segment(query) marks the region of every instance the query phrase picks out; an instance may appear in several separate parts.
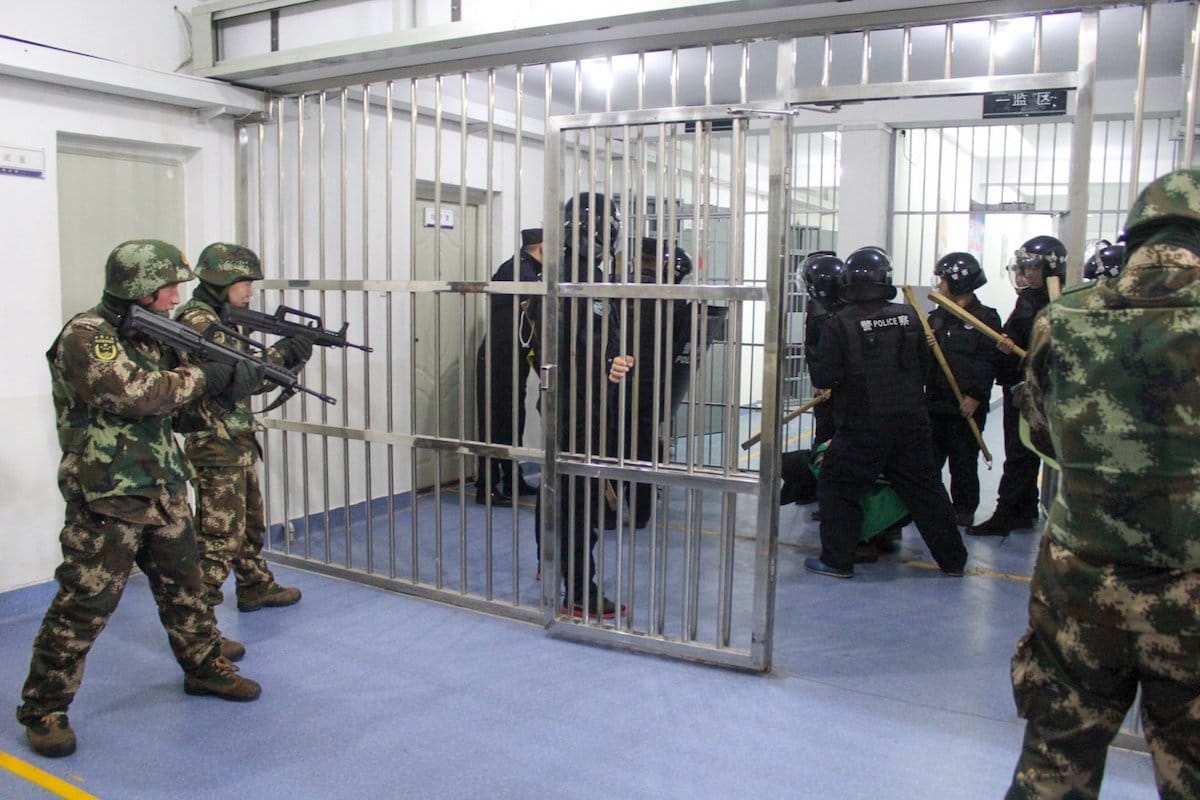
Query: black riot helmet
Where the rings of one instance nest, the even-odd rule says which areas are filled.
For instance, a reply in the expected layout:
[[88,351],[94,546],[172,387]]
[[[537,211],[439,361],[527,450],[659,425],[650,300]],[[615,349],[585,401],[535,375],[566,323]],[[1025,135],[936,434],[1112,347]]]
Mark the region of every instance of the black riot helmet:
[[814,251],[807,256],[801,265],[801,272],[809,297],[819,302],[828,309],[842,305],[841,290],[845,269],[845,263],[831,251]]
[[644,283],[657,283],[669,281],[677,284],[683,282],[693,269],[693,261],[683,248],[664,243],[660,269],[655,269],[658,240],[654,237],[642,237],[641,269],[634,279]]
[[[576,197],[569,198],[564,207],[564,248],[570,254],[577,245],[580,250],[579,261],[597,265],[607,257],[615,255],[620,245],[620,213],[616,199],[608,200],[603,194],[583,192]],[[591,258],[581,257],[590,252]]]
[[693,269],[693,263],[691,258],[685,250],[681,247],[675,245],[673,256],[667,259],[669,263],[674,281],[677,284],[682,283],[691,273]]
[[1053,236],[1041,235],[1029,239],[1014,254],[1014,259],[1010,267],[1015,276],[1029,276],[1033,274],[1040,274],[1043,284],[1046,278],[1055,277],[1065,281],[1066,271],[1067,250],[1062,241]]
[[956,295],[963,295],[974,291],[987,283],[987,278],[977,258],[968,252],[955,251],[947,254],[937,261],[934,270],[934,276],[945,280],[951,294]]
[[1084,264],[1082,276],[1084,280],[1092,281],[1100,278],[1115,277],[1119,275],[1124,264],[1126,247],[1124,243],[1113,244],[1106,240],[1101,240],[1096,243],[1094,251]]
[[889,255],[882,248],[869,246],[854,251],[846,258],[841,295],[846,302],[856,303],[877,300],[890,300],[896,296],[896,289],[892,283],[892,266]]

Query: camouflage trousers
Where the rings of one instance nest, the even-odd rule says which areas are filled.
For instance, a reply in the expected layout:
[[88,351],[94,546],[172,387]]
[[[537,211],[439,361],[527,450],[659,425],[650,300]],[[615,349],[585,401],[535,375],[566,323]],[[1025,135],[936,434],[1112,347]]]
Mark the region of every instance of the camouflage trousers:
[[99,514],[80,503],[69,502],[60,538],[63,560],[55,573],[59,587],[33,643],[33,656],[16,718],[26,724],[53,712],[66,711],[80,687],[86,655],[117,607],[134,563],[146,574],[172,652],[185,673],[194,674],[218,656],[218,634],[212,612],[206,604],[197,564],[192,515],[185,493],[170,494],[164,491],[159,500],[124,504],[126,509],[140,508],[137,522]]
[[1012,682],[1018,712],[1027,722],[1022,751],[1007,798],[1069,798],[1079,800],[1098,797],[1108,748],[1141,685],[1143,727],[1152,758],[1159,793],[1162,798],[1200,798],[1200,637],[1137,633],[1088,623],[1060,614],[1034,598],[1030,604],[1030,628],[1020,641],[1012,661]]
[[274,577],[261,553],[263,547],[265,530],[264,504],[255,465],[226,467],[197,467],[194,482],[197,494],[197,542],[200,558],[200,566],[209,604],[214,607],[223,601],[221,588],[232,570],[235,574],[236,592],[240,595],[274,583]]

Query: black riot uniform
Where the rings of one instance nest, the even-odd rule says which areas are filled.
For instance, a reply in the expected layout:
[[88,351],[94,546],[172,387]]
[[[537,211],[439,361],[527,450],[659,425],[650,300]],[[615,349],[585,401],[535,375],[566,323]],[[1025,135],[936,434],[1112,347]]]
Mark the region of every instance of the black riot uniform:
[[[533,331],[522,304],[529,298],[507,294],[489,294],[489,330],[478,350],[476,372],[478,392],[477,416],[479,437],[483,441],[503,446],[519,443],[526,421],[526,388],[533,350]],[[485,503],[490,487],[492,505],[507,506],[515,494],[535,494],[537,489],[526,484],[516,462],[503,459],[481,458],[476,475],[476,502]],[[542,281],[542,265],[527,249],[542,242],[543,233],[540,228],[523,230],[517,280],[524,281]],[[493,281],[514,281],[514,260],[510,258],[501,264],[492,277]],[[513,430],[513,409],[515,403],[517,414],[517,429]],[[519,303],[517,316],[512,315],[514,296]],[[491,358],[490,371],[487,360],[489,346]],[[516,372],[514,384],[514,361]]]
[[815,382],[831,389],[838,424],[818,480],[818,499],[822,518],[820,532],[822,551],[820,558],[805,559],[807,570],[836,577],[850,577],[863,516],[860,500],[874,488],[881,473],[893,485],[942,571],[960,576],[968,556],[955,523],[953,507],[936,471],[924,385],[931,355],[914,308],[892,303],[891,268],[887,254],[876,248],[864,248],[847,257],[843,297],[849,304],[826,323],[813,367]]
[[[939,472],[948,460],[950,469],[950,493],[959,525],[971,525],[980,497],[978,470],[979,445],[966,420],[961,414],[958,401],[942,370],[934,365],[927,385],[931,422]],[[975,399],[979,404],[972,417],[981,432],[984,428],[989,410],[990,396],[1001,355],[989,337],[940,306],[929,314],[928,320],[962,395]],[[956,252],[945,255],[935,267],[934,275],[945,282],[951,295],[959,297],[969,294],[970,300],[962,307],[993,330],[1000,329],[1000,319],[996,310],[981,303],[972,293],[986,283],[986,277],[977,259],[968,253]]]
[[[647,299],[630,302],[625,321],[625,333],[635,348],[637,366],[626,388],[629,404],[626,416],[626,456],[648,462],[663,457],[663,419],[670,419],[683,399],[690,376],[690,354],[692,327],[692,304],[685,300],[658,302]],[[642,240],[641,270],[630,279],[642,283],[680,283],[692,272],[692,260],[682,248],[666,246],[660,260],[657,256],[658,240],[648,237]],[[630,503],[636,529],[644,527],[650,519],[654,501],[653,485],[646,483],[635,484]],[[682,375],[676,376],[677,368],[681,368]]]
[[[846,305],[839,294],[844,270],[844,263],[832,251],[815,251],[807,257],[801,267],[803,277],[808,293],[808,301],[806,309],[804,353],[813,387],[817,389],[827,388],[817,382],[813,374],[813,365],[816,360],[821,333],[831,316]],[[813,445],[817,445],[828,440],[833,436],[835,424],[835,411],[829,403],[823,403],[813,409],[814,424]]]
[[[967,529],[970,535],[1006,535],[1014,530],[1031,529],[1038,516],[1039,493],[1037,481],[1040,464],[1040,457],[1021,442],[1019,432],[1020,411],[1019,398],[1024,377],[1022,359],[1015,354],[1002,355],[997,372],[997,381],[1003,388],[1003,418],[1005,457],[995,512],[987,521]],[[1067,252],[1061,241],[1051,236],[1038,236],[1026,242],[1016,253],[1010,271],[1017,276],[1041,278],[1019,290],[1017,302],[1002,330],[1019,348],[1027,349],[1031,338],[1034,318],[1050,302],[1044,279],[1051,276],[1064,277]]]
[[[601,430],[600,405],[606,402],[609,418],[617,414],[617,387],[606,379],[619,347],[619,319],[607,301],[589,298],[563,298],[559,311],[559,366],[556,377],[558,447],[565,453],[607,455],[616,451],[612,430]],[[603,596],[595,580],[595,563],[592,552],[609,505],[605,498],[605,487],[599,479],[562,475],[557,486],[560,576],[566,581],[565,613],[590,616],[615,617],[616,603]],[[568,201],[564,210],[564,245],[560,282],[605,282],[609,278],[604,268],[618,245],[620,215],[615,201],[607,202],[603,195],[584,193]],[[529,306],[534,331],[541,334],[542,307],[538,297]],[[537,495],[536,530],[540,532],[543,494]]]

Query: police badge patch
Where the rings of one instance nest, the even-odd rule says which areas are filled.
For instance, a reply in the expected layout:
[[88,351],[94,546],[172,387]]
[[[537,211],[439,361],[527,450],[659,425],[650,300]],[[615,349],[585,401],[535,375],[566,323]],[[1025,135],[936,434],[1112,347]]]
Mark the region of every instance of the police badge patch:
[[117,356],[117,340],[114,336],[107,334],[99,334],[94,337],[92,345],[92,352],[96,359],[107,362],[115,360]]

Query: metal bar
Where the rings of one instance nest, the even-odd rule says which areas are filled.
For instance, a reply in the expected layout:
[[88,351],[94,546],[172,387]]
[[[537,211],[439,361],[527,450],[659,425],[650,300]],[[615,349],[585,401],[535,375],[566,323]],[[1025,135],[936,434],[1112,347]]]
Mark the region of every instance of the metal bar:
[[913,98],[976,95],[996,91],[1059,89],[1075,89],[1079,83],[1078,73],[1068,72],[938,79],[905,83],[877,83],[866,86],[809,87],[790,90],[780,96],[788,105]]
[[999,21],[995,19],[989,20],[988,52],[987,75],[991,76],[995,75],[996,65],[998,29]]
[[[297,275],[301,276],[305,275],[304,220],[305,204],[304,145],[305,95],[301,94],[297,99],[297,182],[296,203],[297,225],[296,231],[297,243]],[[301,461],[301,490],[304,525],[304,551],[306,557],[311,557],[311,543],[312,539],[309,488],[309,463],[308,440],[306,435],[300,435]],[[307,419],[307,393],[300,397],[301,419]],[[299,306],[303,309],[303,294]],[[286,416],[286,410],[281,412]]]
[[[361,250],[363,279],[369,278],[370,270],[370,148],[370,86],[365,84],[362,88],[362,145]],[[374,558],[373,469],[370,444],[365,442],[363,451],[366,549],[366,569],[368,573],[374,574]],[[363,428],[371,427],[371,381],[370,360],[364,351],[363,366]],[[364,293],[361,298],[361,310],[363,326],[363,343],[367,344],[369,340],[370,322],[369,296]],[[347,365],[351,354],[348,349],[343,351],[343,363]]]
[[[593,56],[640,50],[664,50],[696,42],[697,30],[691,26],[658,25],[658,33],[634,32],[622,24],[600,32],[589,22],[571,19],[547,28],[546,19],[518,20],[515,26],[511,18],[449,26],[435,38],[406,29],[371,36],[366,52],[361,38],[287,49],[281,52],[226,59],[213,66],[205,64],[205,53],[212,53],[216,31],[201,21],[210,16],[198,11],[195,29],[198,75],[244,81],[255,77],[270,81],[272,90],[283,93],[334,88],[352,82],[372,82],[391,79],[427,77],[437,73],[482,69],[502,63],[549,63],[578,56],[578,41],[546,46],[557,37],[571,38],[586,26]],[[1111,6],[1113,0],[966,0],[954,3],[785,20],[750,21],[732,28],[721,18],[710,27],[729,40],[750,40],[894,28],[907,24],[917,26],[932,25],[955,20],[987,19]],[[483,40],[487,42],[487,55],[461,55]],[[662,12],[647,9],[641,22],[662,21]],[[330,75],[330,65],[345,57],[348,61],[337,74]],[[317,78],[309,67],[319,63],[325,67]],[[638,15],[626,18],[627,25],[637,24]]]
[[1076,96],[1076,111],[1073,127],[1071,168],[1069,182],[1069,208],[1071,212],[1067,219],[1067,238],[1065,242],[1069,253],[1082,254],[1086,237],[1089,176],[1094,118],[1094,106],[1099,30],[1097,11],[1086,11],[1081,14],[1079,34],[1079,81]]
[[[832,50],[832,39],[831,34],[825,33],[823,37],[823,50],[822,73],[820,87],[827,88],[830,86],[831,74],[831,64],[833,55]],[[790,51],[789,51],[794,62],[795,54],[794,39]],[[780,52],[780,58],[784,54]],[[781,44],[780,51],[783,49]]]
[[870,58],[871,48],[870,44],[871,30],[863,30],[862,35],[861,70],[860,85],[865,86],[870,82],[869,78],[870,74]]
[[[339,145],[339,197],[340,207],[339,224],[340,272],[343,280],[347,278],[348,242],[348,228],[349,224],[348,205],[349,171],[347,139],[348,135],[348,91],[344,88],[339,94],[339,128],[340,132]],[[343,517],[346,567],[353,568],[353,545],[351,531],[352,515],[349,440],[343,440],[342,466],[343,470]],[[342,358],[341,397],[347,397],[349,392],[349,375],[347,361]],[[344,426],[349,426],[349,403],[342,403],[342,422]],[[347,296],[343,293],[341,297],[341,317],[344,321],[347,316]]]
[[1186,96],[1186,109],[1183,136],[1183,161],[1179,166],[1183,168],[1190,168],[1193,162],[1193,155],[1195,139],[1195,128],[1197,112],[1197,106],[1200,102],[1197,95],[1200,90],[1200,2],[1196,8],[1196,14],[1192,32],[1192,49]]
[[709,42],[705,47],[704,93],[705,105],[712,105],[712,84],[714,64],[713,57],[713,46]]
[[[662,636],[665,629],[668,540],[666,528],[656,525],[652,530],[651,551],[651,569],[649,599],[649,615],[651,632]],[[664,214],[666,213],[668,192],[666,180],[667,170],[667,145],[668,125],[660,122],[657,126],[655,201],[655,214],[659,241],[662,236]],[[670,488],[664,486],[664,509],[670,509]],[[661,343],[655,346],[655,364],[661,364]],[[659,324],[662,314],[661,306],[656,308],[655,325]],[[664,421],[665,435],[670,436],[670,419]],[[660,419],[659,407],[656,403],[652,410],[656,420]]]
[[544,268],[547,290],[542,323],[542,369],[541,396],[543,412],[541,416],[544,433],[544,451],[541,495],[543,512],[538,521],[541,527],[540,534],[541,592],[543,621],[548,624],[554,620],[559,600],[558,580],[553,577],[559,574],[559,544],[557,537],[562,499],[558,471],[559,450],[557,373],[562,363],[558,343],[559,266],[562,252],[562,227],[557,219],[563,175],[563,133],[550,115],[552,71],[548,66],[545,71],[546,113],[545,165],[543,207],[547,221],[544,232],[544,250],[546,257]]
[[469,595],[430,588],[427,584],[366,574],[359,570],[312,562],[293,556],[272,554],[271,561],[324,575],[343,579],[356,583],[397,592],[401,594],[444,603],[457,607],[532,623],[542,622],[541,614],[537,610],[512,604],[500,604]]
[[[485,263],[489,271],[494,262],[493,247],[492,214],[494,154],[495,69],[488,69],[487,77],[485,209]],[[492,599],[494,595],[494,527],[492,514],[484,513],[485,598]],[[492,368],[491,357],[493,344],[491,332],[492,312],[490,301],[483,303],[484,335],[484,363],[483,376],[490,376]],[[490,438],[490,421],[493,410],[489,397],[491,380],[485,377],[485,386],[476,386],[476,397],[483,397],[485,431],[476,431],[479,438]],[[490,462],[485,462],[484,474],[475,476],[476,486],[483,479],[485,499],[490,503],[491,493],[490,480]],[[511,428],[514,432],[513,443],[521,440],[516,404],[511,402]],[[518,127],[520,123],[520,90],[521,70],[517,67],[515,81]],[[511,510],[514,534],[518,527],[516,523],[518,494],[510,488],[513,498]],[[519,279],[518,269],[519,255],[514,251],[514,263],[513,280]],[[511,306],[510,324],[516,329],[516,303]],[[517,382],[516,363],[510,364],[513,387]],[[514,576],[516,572],[517,541],[513,541]],[[517,190],[515,200],[518,210],[515,216],[519,220],[519,202],[521,192]],[[517,141],[515,157],[519,163],[521,144]],[[514,597],[519,590],[519,582],[513,582]],[[519,167],[514,185],[520,187]],[[463,489],[460,483],[460,499],[464,504]],[[511,352],[517,352],[514,340]],[[465,427],[459,434],[465,434]],[[465,522],[465,510],[462,516]]]
[[954,45],[953,36],[953,23],[947,22],[944,26],[945,33],[944,38],[943,67],[943,80],[948,80],[952,79],[953,73],[953,49]]
[[1034,17],[1034,28],[1033,47],[1034,45],[1032,71],[1036,74],[1041,72],[1042,63],[1043,43],[1044,32],[1043,21],[1043,15],[1037,13]]
[[[417,185],[416,170],[410,167],[418,163],[417,151],[418,125],[417,80],[410,80],[410,115],[409,119],[410,151],[409,188],[410,232],[417,231],[420,224],[417,205]],[[417,294],[411,290],[408,296],[409,342],[409,427],[411,435],[416,433],[418,415],[416,328]],[[417,494],[419,478],[418,451],[414,448],[409,449],[410,472],[410,539],[411,577],[413,581],[420,581],[419,541],[418,528],[418,499]],[[410,275],[416,273],[417,267],[416,236],[409,234],[409,263]]]
[[[325,93],[321,92],[318,99],[318,113],[319,117],[318,136],[319,165],[318,172],[318,274],[323,280],[326,275],[326,215],[327,177],[325,151],[326,147],[326,124]],[[322,452],[322,464],[326,465],[322,472],[322,498],[324,542],[324,562],[329,563],[332,558],[332,533],[330,511],[331,492],[329,463],[330,457],[328,437],[321,438]],[[320,380],[322,393],[328,394],[328,356],[323,347],[320,356]],[[320,413],[322,423],[328,423],[329,417],[328,405],[322,403]],[[319,314],[326,319],[326,299],[323,294],[319,299]]]
[[[467,146],[468,92],[468,76],[465,72],[460,75],[460,101],[461,108],[459,134],[460,145],[459,210],[463,217],[460,225],[461,279],[466,280],[474,276],[468,274],[467,215],[468,150]],[[468,357],[467,342],[467,323],[468,313],[467,296],[460,295],[459,376],[458,429],[460,438],[467,433],[467,375],[471,362]],[[457,460],[458,469],[459,539],[459,590],[467,593],[467,543],[465,498],[461,490],[466,478],[464,459],[460,456]],[[509,487],[514,499],[513,507],[518,494]]]
[[[265,194],[267,188],[266,167],[266,122],[260,122],[257,126],[257,162],[256,169],[257,225],[256,240],[257,250],[261,261],[266,262],[267,234],[266,230],[267,202]],[[273,504],[271,469],[272,462],[268,436],[264,435],[262,459],[263,463],[263,481],[264,513],[267,530],[271,531],[271,515]],[[260,299],[265,295],[260,284]],[[276,102],[271,102],[271,110],[275,110]],[[283,527],[286,536],[286,517]],[[267,537],[264,548],[271,540]],[[273,115],[274,119],[278,120],[278,116]]]
[[[386,83],[385,122],[386,126],[385,147],[385,271],[386,279],[390,281],[394,279],[393,249],[394,245],[394,228],[393,224],[395,168],[394,161],[394,86],[392,80]],[[395,379],[393,344],[395,340],[394,323],[394,294],[388,293],[385,297],[385,376],[386,430],[390,433],[395,431],[393,388],[396,384]],[[386,449],[387,477],[387,490],[386,509],[388,525],[388,577],[394,580],[397,576],[396,560],[397,554],[395,512],[395,448],[389,444]]]
[[[442,186],[442,114],[443,110],[442,89],[443,75],[437,75],[434,80],[435,107],[434,112],[434,231],[434,278],[440,280],[444,277],[441,258],[443,231],[441,226]],[[441,506],[442,459],[440,454],[435,454],[433,466],[434,478],[432,489],[435,543],[434,547],[435,585],[440,589],[444,587],[444,567],[443,518]],[[433,311],[433,375],[438,376],[442,375],[441,350],[441,330],[442,326],[441,299],[434,296]],[[435,422],[433,434],[438,438],[444,437],[442,413],[442,396],[440,379],[435,379],[431,398]]]
[[[286,268],[286,255],[284,211],[285,206],[283,202],[284,190],[285,115],[283,111],[284,100],[280,98],[277,126],[277,155],[276,194],[278,206],[276,210],[276,235],[277,245],[276,262],[279,270],[282,274]],[[288,438],[285,434],[281,439],[281,478],[283,501],[283,515],[284,551],[290,551],[291,536],[290,509],[290,477],[288,443]]]

